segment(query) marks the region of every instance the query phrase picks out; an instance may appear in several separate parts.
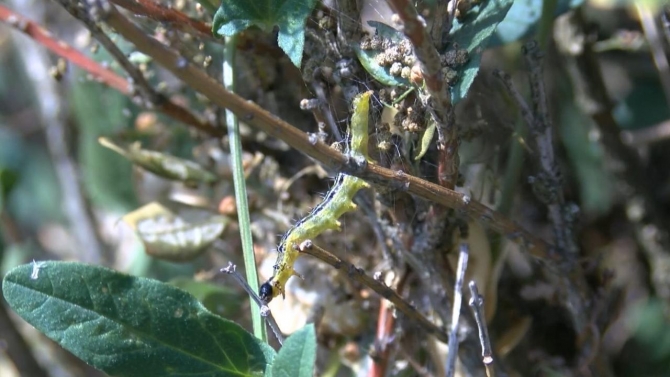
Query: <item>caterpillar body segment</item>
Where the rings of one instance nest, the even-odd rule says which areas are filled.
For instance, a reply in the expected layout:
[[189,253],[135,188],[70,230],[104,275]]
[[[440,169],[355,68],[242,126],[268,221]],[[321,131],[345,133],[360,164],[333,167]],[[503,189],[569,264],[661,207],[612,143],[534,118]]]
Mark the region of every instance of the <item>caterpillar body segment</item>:
[[[278,256],[274,268],[273,276],[259,288],[259,296],[265,305],[278,296],[284,296],[286,282],[292,276],[300,276],[292,269],[299,255],[299,246],[302,242],[312,239],[327,230],[340,230],[340,223],[338,219],[345,213],[357,209],[353,199],[358,191],[369,186],[365,181],[359,178],[341,173],[336,178],[335,183],[325,196],[323,201],[310,212],[307,216],[296,223],[283,237],[278,247]],[[354,103],[354,111],[350,127],[351,139],[348,153],[354,157],[362,157],[368,160],[368,126],[369,98],[373,92],[367,92],[358,96]]]

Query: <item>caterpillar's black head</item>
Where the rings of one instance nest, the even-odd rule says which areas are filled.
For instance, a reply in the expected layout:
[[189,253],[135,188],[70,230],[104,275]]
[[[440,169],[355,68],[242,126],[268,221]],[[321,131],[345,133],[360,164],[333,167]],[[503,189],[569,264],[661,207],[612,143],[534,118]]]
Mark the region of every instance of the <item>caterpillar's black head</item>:
[[268,281],[260,286],[259,293],[260,300],[266,305],[272,300],[273,296],[273,288],[272,286]]

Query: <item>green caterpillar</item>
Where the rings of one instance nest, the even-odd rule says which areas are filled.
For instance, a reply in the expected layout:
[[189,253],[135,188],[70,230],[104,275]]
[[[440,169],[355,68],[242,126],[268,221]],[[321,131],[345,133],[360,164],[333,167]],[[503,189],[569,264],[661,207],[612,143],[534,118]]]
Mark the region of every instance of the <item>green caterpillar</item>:
[[[352,200],[356,193],[361,189],[369,187],[367,183],[361,179],[341,172],[337,177],[333,186],[326,195],[323,201],[304,218],[297,222],[283,237],[278,248],[278,256],[274,268],[274,274],[268,281],[261,285],[259,292],[260,300],[267,305],[272,299],[280,295],[284,296],[285,286],[289,278],[294,275],[299,276],[293,269],[294,264],[299,255],[299,245],[305,241],[313,239],[326,230],[340,230],[340,223],[338,219],[345,213],[353,210],[357,207]],[[349,154],[353,157],[362,157],[368,160],[368,126],[369,98],[373,92],[369,91],[358,96],[354,101],[354,113],[352,117],[350,128],[351,137],[349,149]]]

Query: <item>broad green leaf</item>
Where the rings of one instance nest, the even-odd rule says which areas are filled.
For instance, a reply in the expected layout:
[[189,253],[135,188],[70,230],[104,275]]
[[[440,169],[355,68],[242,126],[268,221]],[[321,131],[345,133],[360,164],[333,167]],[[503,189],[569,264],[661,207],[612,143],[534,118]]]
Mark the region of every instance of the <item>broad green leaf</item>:
[[[355,43],[353,46],[355,52],[360,62],[368,73],[369,73],[378,81],[386,85],[393,86],[410,86],[409,80],[399,76],[395,76],[390,73],[390,66],[383,66],[379,64],[377,59],[379,55],[385,52],[383,48],[379,49],[369,49],[365,50],[361,48],[360,44]],[[379,38],[387,40],[396,45],[406,39],[403,33],[390,26],[380,22],[374,21],[368,21],[368,24],[376,29],[376,33]]]
[[170,285],[149,279],[130,276],[101,267],[69,262],[39,262],[19,266],[10,271],[3,280],[3,293],[6,300],[16,313],[47,336],[89,364],[113,376],[159,377],[166,376],[262,376],[272,361],[275,352],[236,324],[215,315],[208,311],[191,295]]
[[188,222],[181,218],[159,203],[152,202],[124,216],[123,220],[136,232],[144,244],[147,253],[155,257],[172,261],[187,261],[193,259],[201,254],[214,242],[218,239],[228,222],[227,218],[223,216],[213,216],[197,222]]
[[275,377],[312,377],[316,358],[316,341],[315,330],[313,324],[309,324],[304,327],[293,334],[286,340],[274,360],[272,368],[272,375]]
[[[534,33],[537,26],[541,19],[542,14],[543,0],[516,0],[512,6],[504,20],[499,24],[495,34],[492,39],[491,45],[495,46],[513,42],[526,37]],[[557,0],[555,16],[559,16],[573,8],[580,6],[585,0]]]
[[483,2],[478,6],[469,11],[467,17],[461,22],[455,19],[453,28],[450,34],[450,46],[447,48],[453,48],[453,45],[458,45],[458,48],[467,50],[469,57],[469,61],[463,66],[454,68],[458,74],[460,78],[456,85],[451,88],[451,94],[452,102],[456,104],[465,97],[479,70],[481,59],[481,55],[488,45],[491,37],[495,31],[497,26],[505,17],[514,0],[488,0]]
[[228,318],[237,318],[242,308],[245,304],[244,297],[236,291],[222,284],[205,281],[198,281],[185,277],[179,277],[170,280],[169,283],[195,296],[207,309],[216,314]]
[[179,158],[155,151],[142,149],[139,143],[134,143],[124,149],[107,138],[101,137],[98,140],[101,145],[125,157],[134,164],[141,167],[146,170],[164,178],[184,182],[188,184],[194,184],[198,182],[212,183],[218,180],[216,176],[195,162]]
[[275,25],[279,27],[278,42],[280,48],[285,51],[295,66],[300,67],[304,45],[304,32],[306,20],[316,4],[316,0],[223,0],[214,17],[212,30],[215,35],[232,36],[252,26],[258,27],[267,32],[271,32]]

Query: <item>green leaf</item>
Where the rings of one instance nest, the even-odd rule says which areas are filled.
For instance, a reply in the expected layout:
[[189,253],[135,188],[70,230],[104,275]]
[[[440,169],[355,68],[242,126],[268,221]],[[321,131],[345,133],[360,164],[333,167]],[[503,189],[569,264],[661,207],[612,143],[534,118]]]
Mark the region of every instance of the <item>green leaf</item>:
[[159,152],[150,150],[142,149],[139,143],[133,143],[125,149],[106,138],[101,137],[97,140],[101,145],[125,157],[134,164],[141,167],[146,170],[164,178],[178,181],[182,181],[188,184],[195,184],[199,182],[212,183],[217,181],[217,177],[212,173],[208,171],[198,164],[192,161],[183,159]]
[[451,93],[452,103],[455,104],[464,98],[478,73],[480,65],[482,53],[486,48],[499,23],[503,20],[513,3],[513,0],[487,0],[477,7],[469,11],[467,16],[463,22],[455,20],[454,25],[450,34],[450,49],[455,44],[461,49],[467,49],[469,56],[469,62],[460,67],[454,68],[459,75],[460,79],[455,86],[451,88]]
[[304,32],[306,20],[316,4],[316,0],[224,0],[220,6],[214,17],[212,30],[215,35],[232,36],[252,26],[258,27],[267,32],[271,32],[275,25],[279,27],[278,41],[279,47],[285,51],[295,66],[300,67],[304,45]]
[[274,360],[272,368],[272,375],[275,377],[312,377],[313,373],[316,356],[316,341],[315,330],[313,324],[309,324],[304,327],[293,334],[286,340]]
[[431,120],[428,126],[424,132],[422,136],[421,141],[420,150],[418,154],[415,158],[415,161],[420,159],[426,154],[433,139],[435,134],[436,128],[436,123]]
[[[513,42],[522,39],[535,32],[542,15],[543,0],[516,0],[503,21],[499,24],[496,32],[492,40],[491,45],[495,46]],[[556,17],[582,4],[585,0],[557,0],[555,15]]]
[[[391,86],[409,86],[410,84],[408,80],[399,76],[395,76],[390,73],[390,68],[382,66],[378,63],[377,58],[380,54],[384,53],[384,49],[363,50],[359,44],[355,43],[353,46],[355,52],[360,62],[368,73],[370,73],[378,82]],[[378,37],[389,40],[395,44],[397,44],[406,39],[403,33],[390,26],[380,22],[374,21],[368,21],[368,24],[376,29],[376,33]]]
[[236,324],[210,313],[191,295],[170,285],[149,279],[130,276],[101,267],[68,262],[40,262],[18,266],[10,271],[3,280],[3,295],[15,312],[40,331],[89,364],[113,376],[259,376],[264,374],[274,355],[274,351]]
[[122,218],[137,234],[144,244],[146,253],[160,259],[178,262],[189,261],[199,256],[216,241],[224,230],[229,220],[225,216],[214,215],[198,221],[188,222],[157,202],[152,202],[126,215]]

